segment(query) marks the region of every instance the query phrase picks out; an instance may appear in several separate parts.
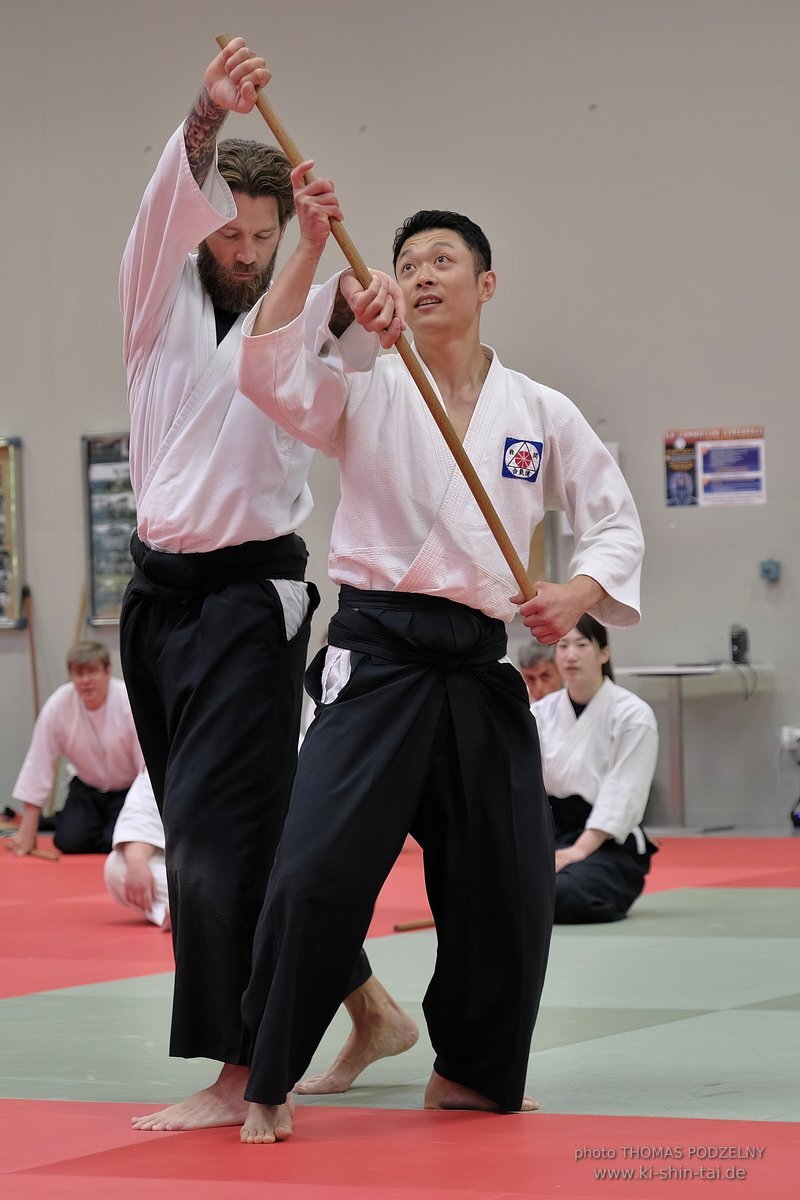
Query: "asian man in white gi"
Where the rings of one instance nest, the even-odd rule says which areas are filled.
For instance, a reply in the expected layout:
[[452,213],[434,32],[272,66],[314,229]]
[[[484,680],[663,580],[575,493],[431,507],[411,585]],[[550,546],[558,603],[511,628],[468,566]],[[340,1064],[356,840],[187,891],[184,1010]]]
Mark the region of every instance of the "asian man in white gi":
[[[395,272],[405,303],[397,306],[388,278],[375,273],[365,291],[349,272],[319,289],[310,302],[331,312],[343,294],[361,324],[383,323],[382,344],[395,340],[407,312],[417,351],[521,558],[526,558],[534,529],[548,507],[565,509],[576,533],[569,583],[537,582],[538,597],[523,603],[507,566],[399,356],[377,354],[379,338],[372,335],[369,362],[332,336],[314,350],[305,344],[303,311],[332,217],[342,217],[331,181],[304,184],[307,162],[292,171],[301,240],[267,296],[245,322],[239,378],[240,389],[288,432],[340,461],[341,491],[329,558],[330,577],[341,586],[339,610],[329,626],[329,644],[309,671],[322,707],[302,746],[289,814],[257,933],[253,974],[243,1005],[252,1054],[243,1142],[277,1142],[291,1135],[294,1114],[287,1093],[325,1030],[370,920],[375,898],[410,830],[423,847],[427,888],[438,937],[437,963],[423,1006],[436,1057],[424,1101],[427,1108],[533,1109],[524,1091],[530,1044],[544,978],[553,915],[554,849],[536,731],[524,682],[506,654],[506,625],[517,609],[537,639],[551,645],[588,609],[619,627],[638,621],[638,585],[643,543],[634,501],[613,458],[567,398],[502,366],[495,351],[480,343],[480,316],[496,287],[489,245],[479,226],[457,213],[424,210],[407,220],[394,239]],[[316,949],[315,967],[299,951],[311,937]]]

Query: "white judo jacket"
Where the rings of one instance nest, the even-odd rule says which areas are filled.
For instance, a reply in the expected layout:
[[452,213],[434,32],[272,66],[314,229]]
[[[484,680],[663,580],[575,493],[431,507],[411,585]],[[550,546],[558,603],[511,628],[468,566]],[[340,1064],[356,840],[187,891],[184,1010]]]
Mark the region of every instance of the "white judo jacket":
[[144,766],[126,688],[122,680],[110,678],[106,702],[98,710],[88,711],[72,682],[60,686],[45,702],[35,724],[32,740],[12,793],[14,800],[42,807],[49,797],[53,786],[58,758],[62,756],[68,760],[69,772],[87,785],[102,791],[120,791],[129,787]]
[[648,703],[607,678],[578,718],[575,714],[566,687],[546,696],[532,705],[539,733],[545,787],[548,795],[561,798],[577,794],[593,807],[585,827],[603,830],[621,844],[638,827],[643,818],[655,769],[658,749],[658,732],[654,714]]
[[[127,370],[131,421],[130,462],[140,538],[152,548],[173,552],[205,552],[250,541],[269,540],[294,531],[312,510],[313,502],[306,481],[313,451],[270,421],[236,390],[235,362],[241,339],[241,316],[218,347],[213,305],[199,278],[195,251],[200,242],[237,215],[234,197],[214,165],[201,190],[191,174],[181,127],[170,139],[146,191],[126,247],[120,274],[120,301],[124,322],[124,359]],[[311,349],[318,344],[316,328],[309,333]]]
[[[302,315],[285,328],[257,337],[251,335],[256,309],[245,320],[239,371],[239,389],[288,433],[340,460],[341,498],[333,528],[328,571],[333,581],[363,589],[395,590],[443,596],[508,622],[516,611],[508,599],[519,589],[440,433],[398,354],[378,356],[378,339],[353,326],[339,342],[331,336],[315,353],[304,345]],[[636,507],[616,462],[568,398],[502,366],[492,351],[492,362],[464,440],[464,448],[478,472],[522,561],[527,562],[532,534],[548,508],[566,511],[576,535],[569,575],[586,574],[600,583],[609,595],[591,611],[604,625],[625,626],[638,622],[639,582],[643,543]],[[331,315],[339,278],[318,289],[311,302]]]

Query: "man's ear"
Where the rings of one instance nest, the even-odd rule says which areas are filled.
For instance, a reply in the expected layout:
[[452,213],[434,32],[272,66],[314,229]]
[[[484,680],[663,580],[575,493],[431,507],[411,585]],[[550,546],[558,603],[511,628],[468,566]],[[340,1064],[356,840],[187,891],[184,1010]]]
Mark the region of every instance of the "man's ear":
[[496,289],[496,276],[494,272],[490,270],[481,273],[479,277],[479,299],[481,303],[485,303],[493,297]]

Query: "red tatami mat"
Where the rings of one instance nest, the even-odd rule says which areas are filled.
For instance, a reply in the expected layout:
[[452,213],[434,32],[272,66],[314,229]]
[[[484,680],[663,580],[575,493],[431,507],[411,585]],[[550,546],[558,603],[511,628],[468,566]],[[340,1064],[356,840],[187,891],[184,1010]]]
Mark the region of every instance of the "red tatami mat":
[[[677,888],[713,887],[752,887],[791,888],[800,887],[800,837],[726,838],[704,837],[665,837],[657,839],[661,851],[653,858],[651,871],[645,890],[652,893]],[[430,916],[424,885],[421,849],[409,838],[382,891],[369,932],[370,937],[394,933],[394,924],[422,919]]]
[[[501,1117],[491,1114],[300,1107],[294,1137],[279,1146],[242,1146],[235,1128],[179,1133],[134,1133],[128,1120],[139,1108],[123,1105],[0,1100],[4,1143],[2,1191],[5,1200],[101,1196],[132,1200],[146,1190],[148,1200],[235,1200],[258,1195],[271,1200],[304,1200],[325,1196],[347,1200],[430,1200],[440,1197],[498,1200],[527,1197],[560,1197],[564,1200],[630,1200],[735,1196],[747,1200],[789,1200],[796,1197],[796,1124],[791,1124],[538,1114]],[[635,1178],[598,1178],[595,1171],[632,1170]],[[700,1177],[701,1171],[740,1172],[738,1178]],[[685,1173],[665,1178],[649,1177],[649,1170]]]
[[[107,892],[103,878],[103,855],[65,856],[54,862],[30,857],[16,858],[0,843],[0,913],[3,923],[3,937],[0,946],[0,998],[40,991],[171,971],[173,964],[171,938],[115,903]],[[39,838],[42,848],[52,848],[52,839]]]
[[714,887],[737,887],[800,888],[800,838],[785,837],[735,838],[704,837],[667,837],[655,839],[661,850],[653,857],[651,871],[646,884],[646,893],[679,888]]
[[409,837],[379,895],[367,937],[384,936],[395,932],[395,924],[421,920],[431,917],[425,889],[421,848]]
[[[0,949],[0,998],[56,988],[89,984],[172,970],[171,938],[112,902],[102,881],[103,856],[68,856],[55,863],[33,858],[15,858],[0,845],[0,913],[3,917],[3,940]],[[662,838],[645,891],[651,892],[690,887],[800,887],[800,838],[697,838]],[[429,918],[419,846],[409,839],[379,897],[369,936],[394,934],[396,924]]]
[[[104,886],[102,855],[63,856],[56,862],[29,857],[16,858],[0,844],[0,913],[3,919],[3,938],[0,947],[0,998],[65,987],[77,986],[170,971],[173,967],[171,938],[115,903]],[[380,936],[394,932],[394,923],[417,920],[429,916],[422,872],[421,850],[409,840],[382,891],[368,936]],[[39,838],[42,848],[52,848],[52,839]]]

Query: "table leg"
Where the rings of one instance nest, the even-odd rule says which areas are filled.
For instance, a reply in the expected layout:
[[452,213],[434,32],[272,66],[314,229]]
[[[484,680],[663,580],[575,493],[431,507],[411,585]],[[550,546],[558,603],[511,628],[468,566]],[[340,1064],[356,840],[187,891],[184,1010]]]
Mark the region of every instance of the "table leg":
[[672,824],[679,826],[686,826],[684,780],[684,766],[681,676],[670,676],[668,680],[668,725],[669,747],[668,755],[669,769],[669,784],[668,809]]

